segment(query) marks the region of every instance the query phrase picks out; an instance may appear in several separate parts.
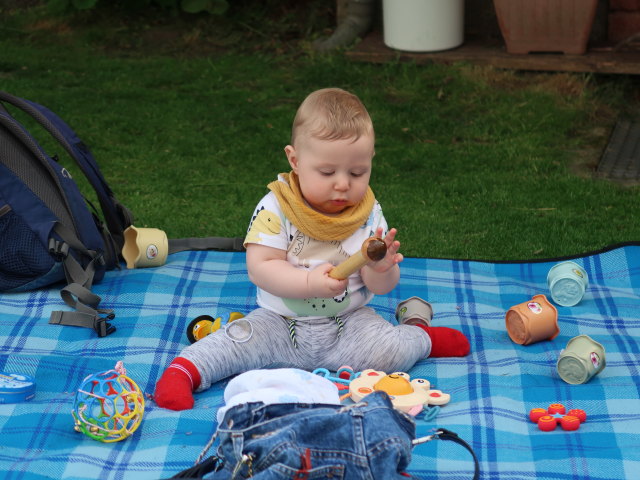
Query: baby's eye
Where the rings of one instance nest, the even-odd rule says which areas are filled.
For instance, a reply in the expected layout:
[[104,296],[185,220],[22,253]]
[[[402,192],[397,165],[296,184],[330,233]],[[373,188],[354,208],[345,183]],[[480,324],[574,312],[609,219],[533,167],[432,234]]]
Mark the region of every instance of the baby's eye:
[[366,173],[364,172],[351,172],[351,176],[356,177],[356,178],[359,177],[363,176]]
[[333,175],[334,172],[332,171],[320,171],[320,174],[324,176],[329,176]]

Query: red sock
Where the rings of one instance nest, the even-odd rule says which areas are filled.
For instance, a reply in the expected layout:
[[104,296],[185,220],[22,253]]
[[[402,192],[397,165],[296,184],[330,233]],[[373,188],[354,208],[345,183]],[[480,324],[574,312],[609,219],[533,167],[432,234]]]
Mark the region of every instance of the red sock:
[[160,379],[157,383],[154,395],[154,399],[157,405],[163,408],[174,410],[184,410],[193,408],[194,402],[192,393],[200,384],[200,375],[196,367],[188,360],[178,356],[165,371]]
[[470,350],[470,345],[468,339],[460,332],[454,329],[446,327],[428,327],[420,324],[416,326],[427,332],[431,339],[432,344],[430,357],[462,357],[467,355]]

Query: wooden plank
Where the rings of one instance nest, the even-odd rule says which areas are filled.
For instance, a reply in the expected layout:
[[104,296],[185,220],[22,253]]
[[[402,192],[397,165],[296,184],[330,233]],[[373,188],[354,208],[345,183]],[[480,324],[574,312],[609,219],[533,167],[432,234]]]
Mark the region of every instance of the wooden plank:
[[461,46],[455,49],[440,52],[418,53],[396,51],[384,45],[381,32],[373,31],[357,45],[345,53],[352,60],[376,63],[384,63],[390,61],[414,61],[419,64],[433,62],[450,64],[460,62],[493,66],[497,68],[538,71],[552,71],[613,74],[625,74],[640,75],[640,50],[628,49],[624,51],[615,52],[610,48],[591,49],[584,55],[546,54],[531,54],[523,55],[507,54],[503,44],[494,41],[469,39]]

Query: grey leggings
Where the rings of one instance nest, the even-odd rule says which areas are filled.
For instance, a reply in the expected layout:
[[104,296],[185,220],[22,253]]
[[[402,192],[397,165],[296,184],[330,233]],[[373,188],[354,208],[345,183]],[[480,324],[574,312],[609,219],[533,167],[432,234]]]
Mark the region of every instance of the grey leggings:
[[428,356],[431,350],[431,340],[425,331],[415,326],[391,324],[369,307],[363,307],[341,317],[344,327],[338,337],[338,323],[332,318],[326,318],[310,320],[296,319],[296,348],[291,340],[288,320],[268,310],[260,308],[251,312],[245,317],[233,322],[182,350],[180,356],[189,360],[195,365],[201,376],[199,391],[207,389],[214,383],[227,377],[255,369],[292,367],[310,371],[322,367],[334,372],[344,364],[358,371],[370,368],[387,372],[407,371],[419,360]]

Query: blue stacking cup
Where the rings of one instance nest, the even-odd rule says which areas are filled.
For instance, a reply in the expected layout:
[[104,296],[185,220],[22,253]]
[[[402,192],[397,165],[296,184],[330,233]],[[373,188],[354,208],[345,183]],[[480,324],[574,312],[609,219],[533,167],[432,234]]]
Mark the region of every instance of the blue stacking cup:
[[585,291],[588,284],[588,276],[584,268],[572,261],[566,261],[553,266],[548,273],[547,282],[552,298],[558,305],[570,307],[579,303],[583,297]]

